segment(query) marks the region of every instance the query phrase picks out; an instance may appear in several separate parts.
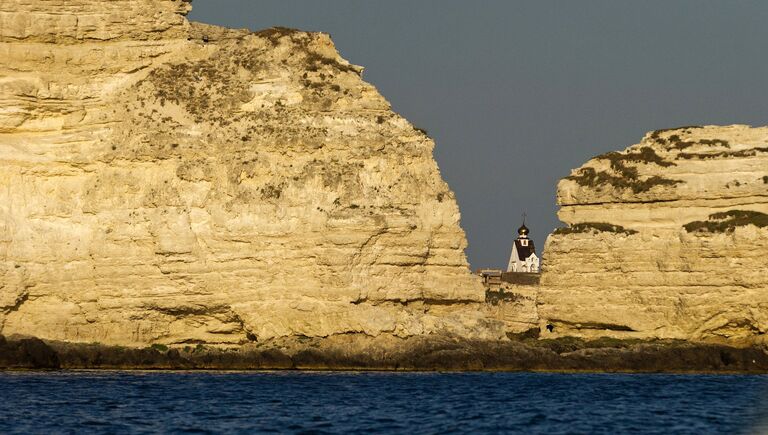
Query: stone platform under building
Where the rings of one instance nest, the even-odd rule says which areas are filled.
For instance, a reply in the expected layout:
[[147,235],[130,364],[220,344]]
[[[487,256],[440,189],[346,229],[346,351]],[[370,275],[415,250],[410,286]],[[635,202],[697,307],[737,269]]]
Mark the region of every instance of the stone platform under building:
[[537,336],[540,327],[537,306],[537,297],[540,278],[540,273],[527,273],[507,272],[497,269],[481,269],[476,272],[482,279],[486,292],[486,308],[492,317],[505,322],[508,335],[533,334]]
[[499,290],[505,283],[509,284],[529,286],[539,286],[541,274],[537,273],[503,272],[501,269],[481,269],[475,273],[480,276],[487,291]]

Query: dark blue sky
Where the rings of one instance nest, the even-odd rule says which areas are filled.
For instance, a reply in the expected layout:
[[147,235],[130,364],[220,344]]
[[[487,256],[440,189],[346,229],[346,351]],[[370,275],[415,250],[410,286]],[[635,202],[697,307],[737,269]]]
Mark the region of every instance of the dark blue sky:
[[398,112],[429,133],[437,142],[435,154],[443,176],[457,195],[469,241],[468,255],[473,267],[504,266],[523,211],[528,213],[532,235],[541,249],[549,231],[561,225],[556,217],[555,192],[556,182],[592,156],[636,143],[646,131],[690,124],[740,124],[763,125],[768,114],[768,1],[636,0],[547,1],[479,0],[389,0],[385,1],[337,0],[195,0],[190,19],[231,27],[259,29],[278,25],[330,33],[344,58],[366,68],[365,79],[374,84]]

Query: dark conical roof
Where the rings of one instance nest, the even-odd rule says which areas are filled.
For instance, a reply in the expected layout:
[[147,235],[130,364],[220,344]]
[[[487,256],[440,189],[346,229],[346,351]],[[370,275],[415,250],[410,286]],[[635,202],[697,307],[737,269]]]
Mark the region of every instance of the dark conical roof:
[[530,231],[525,225],[524,223],[518,230],[518,234],[521,235],[529,235]]

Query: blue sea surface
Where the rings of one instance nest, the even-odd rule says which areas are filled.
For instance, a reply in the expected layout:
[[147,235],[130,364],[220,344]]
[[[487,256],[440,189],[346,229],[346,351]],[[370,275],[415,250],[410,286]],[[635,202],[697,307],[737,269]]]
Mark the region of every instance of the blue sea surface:
[[649,434],[768,433],[768,376],[660,375],[488,373],[329,373],[285,372],[263,373],[199,372],[24,372],[0,374],[0,434],[116,433],[420,433]]

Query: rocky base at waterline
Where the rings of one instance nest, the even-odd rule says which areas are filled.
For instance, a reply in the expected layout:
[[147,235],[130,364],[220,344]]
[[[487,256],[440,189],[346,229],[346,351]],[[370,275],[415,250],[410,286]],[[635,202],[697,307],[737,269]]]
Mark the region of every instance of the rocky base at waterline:
[[417,337],[406,339],[382,336],[377,338],[349,336],[342,336],[319,340],[313,339],[295,340],[227,349],[200,346],[168,349],[161,345],[142,349],[107,346],[96,344],[74,344],[43,341],[35,338],[4,339],[0,335],[0,369],[22,369],[191,370],[375,370],[398,371],[572,371],[595,372],[713,372],[768,373],[768,350],[762,347],[737,348],[722,345],[694,343],[679,341],[646,341],[606,339],[589,341],[572,338],[549,340],[523,339],[516,341],[476,341],[447,336]]

